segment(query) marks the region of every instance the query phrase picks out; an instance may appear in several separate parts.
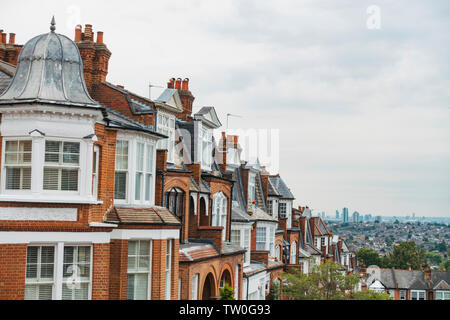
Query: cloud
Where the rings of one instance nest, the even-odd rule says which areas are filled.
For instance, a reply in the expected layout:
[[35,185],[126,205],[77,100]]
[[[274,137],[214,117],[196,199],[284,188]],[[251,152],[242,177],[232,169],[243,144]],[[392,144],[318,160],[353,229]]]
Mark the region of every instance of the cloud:
[[[227,113],[239,114],[244,118],[230,118],[230,128],[280,128],[280,172],[297,197],[296,202],[333,214],[337,208],[348,207],[361,213],[384,214],[450,215],[450,130],[449,126],[450,48],[450,3],[446,1],[338,1],[231,1],[176,1],[140,1],[128,6],[118,1],[50,1],[32,2],[18,1],[2,4],[2,12],[15,12],[7,15],[2,13],[3,28],[16,33],[17,42],[24,42],[37,33],[47,32],[51,14],[56,14],[58,31],[73,37],[73,29],[64,22],[74,20],[68,10],[72,5],[80,9],[80,24],[92,23],[95,31],[105,31],[104,39],[112,53],[108,80],[141,94],[148,95],[148,82],[164,86],[170,77],[189,77],[191,89],[196,97],[194,106],[214,105],[224,125]],[[381,10],[381,30],[367,30],[367,6],[377,4]]]

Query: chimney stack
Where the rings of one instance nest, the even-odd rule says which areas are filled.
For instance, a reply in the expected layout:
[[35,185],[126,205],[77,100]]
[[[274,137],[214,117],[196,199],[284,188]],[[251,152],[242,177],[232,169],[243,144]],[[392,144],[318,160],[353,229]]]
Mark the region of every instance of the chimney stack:
[[15,44],[15,33],[10,33],[9,36],[9,44]]

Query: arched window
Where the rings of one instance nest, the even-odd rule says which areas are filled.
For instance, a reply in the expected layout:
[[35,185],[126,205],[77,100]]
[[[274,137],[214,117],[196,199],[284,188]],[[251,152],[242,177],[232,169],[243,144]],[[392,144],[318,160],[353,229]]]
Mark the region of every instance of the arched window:
[[275,257],[276,261],[281,261],[281,250],[280,245],[276,245],[275,250]]
[[222,226],[224,227],[222,235],[222,239],[225,240],[226,231],[227,227],[227,197],[221,192],[214,194],[213,199],[213,206],[211,218],[211,226]]
[[297,260],[296,251],[297,253],[297,245],[296,241],[293,241],[291,244],[290,262],[290,264],[296,264]]
[[173,188],[171,189],[165,193],[165,205],[167,209],[173,213],[179,218],[182,219],[184,212],[184,193],[181,189],[177,188]]

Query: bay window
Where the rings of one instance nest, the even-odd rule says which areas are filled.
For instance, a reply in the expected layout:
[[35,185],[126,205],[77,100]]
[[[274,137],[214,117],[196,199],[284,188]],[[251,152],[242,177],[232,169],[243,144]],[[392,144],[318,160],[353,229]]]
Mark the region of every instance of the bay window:
[[275,247],[274,243],[275,239],[275,228],[271,227],[269,227],[269,246],[270,256],[272,261],[274,260],[275,252]]
[[132,300],[148,300],[151,298],[150,293],[151,284],[150,286],[151,276],[151,264],[152,242],[149,240],[138,240],[134,241],[129,241],[128,246],[128,257],[127,280],[127,299]]
[[256,250],[266,250],[266,227],[257,227],[256,234]]
[[446,290],[442,290],[440,291],[436,291],[436,298],[434,299],[439,300],[450,300],[450,291]]
[[128,168],[128,141],[118,140],[116,144],[115,167],[115,177],[114,194],[114,198],[117,199],[123,200],[127,199],[127,190]]
[[177,188],[173,188],[171,189],[165,193],[165,205],[167,209],[177,216],[180,220],[183,218],[184,212],[184,204],[185,204],[184,200],[185,194],[181,189]]
[[45,158],[43,182],[43,189],[46,190],[74,191],[78,191],[78,178],[80,154],[80,143],[75,142],[55,141],[47,140],[45,143]]
[[27,190],[31,189],[31,173],[32,145],[32,141],[21,140],[15,140],[11,141],[6,141],[5,150],[6,183],[6,189],[11,190]]
[[118,203],[145,204],[152,204],[154,200],[154,145],[152,141],[139,136],[135,136],[126,134],[120,134],[116,143],[116,156],[114,198]]

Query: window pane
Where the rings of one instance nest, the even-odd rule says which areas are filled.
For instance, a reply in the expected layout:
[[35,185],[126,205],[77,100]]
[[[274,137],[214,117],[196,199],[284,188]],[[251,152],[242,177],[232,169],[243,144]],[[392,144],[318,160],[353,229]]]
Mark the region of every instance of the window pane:
[[126,176],[127,178],[126,172],[120,172],[116,171],[115,174],[115,181],[114,198],[117,199],[126,199]]
[[140,200],[141,198],[141,193],[142,177],[142,173],[136,173],[135,186],[135,200]]
[[61,180],[61,190],[68,191],[77,191],[78,189],[78,170],[68,170],[62,169]]
[[150,200],[151,190],[151,185],[152,187],[151,180],[151,174],[147,174],[146,176],[145,185],[145,200],[148,201]]

